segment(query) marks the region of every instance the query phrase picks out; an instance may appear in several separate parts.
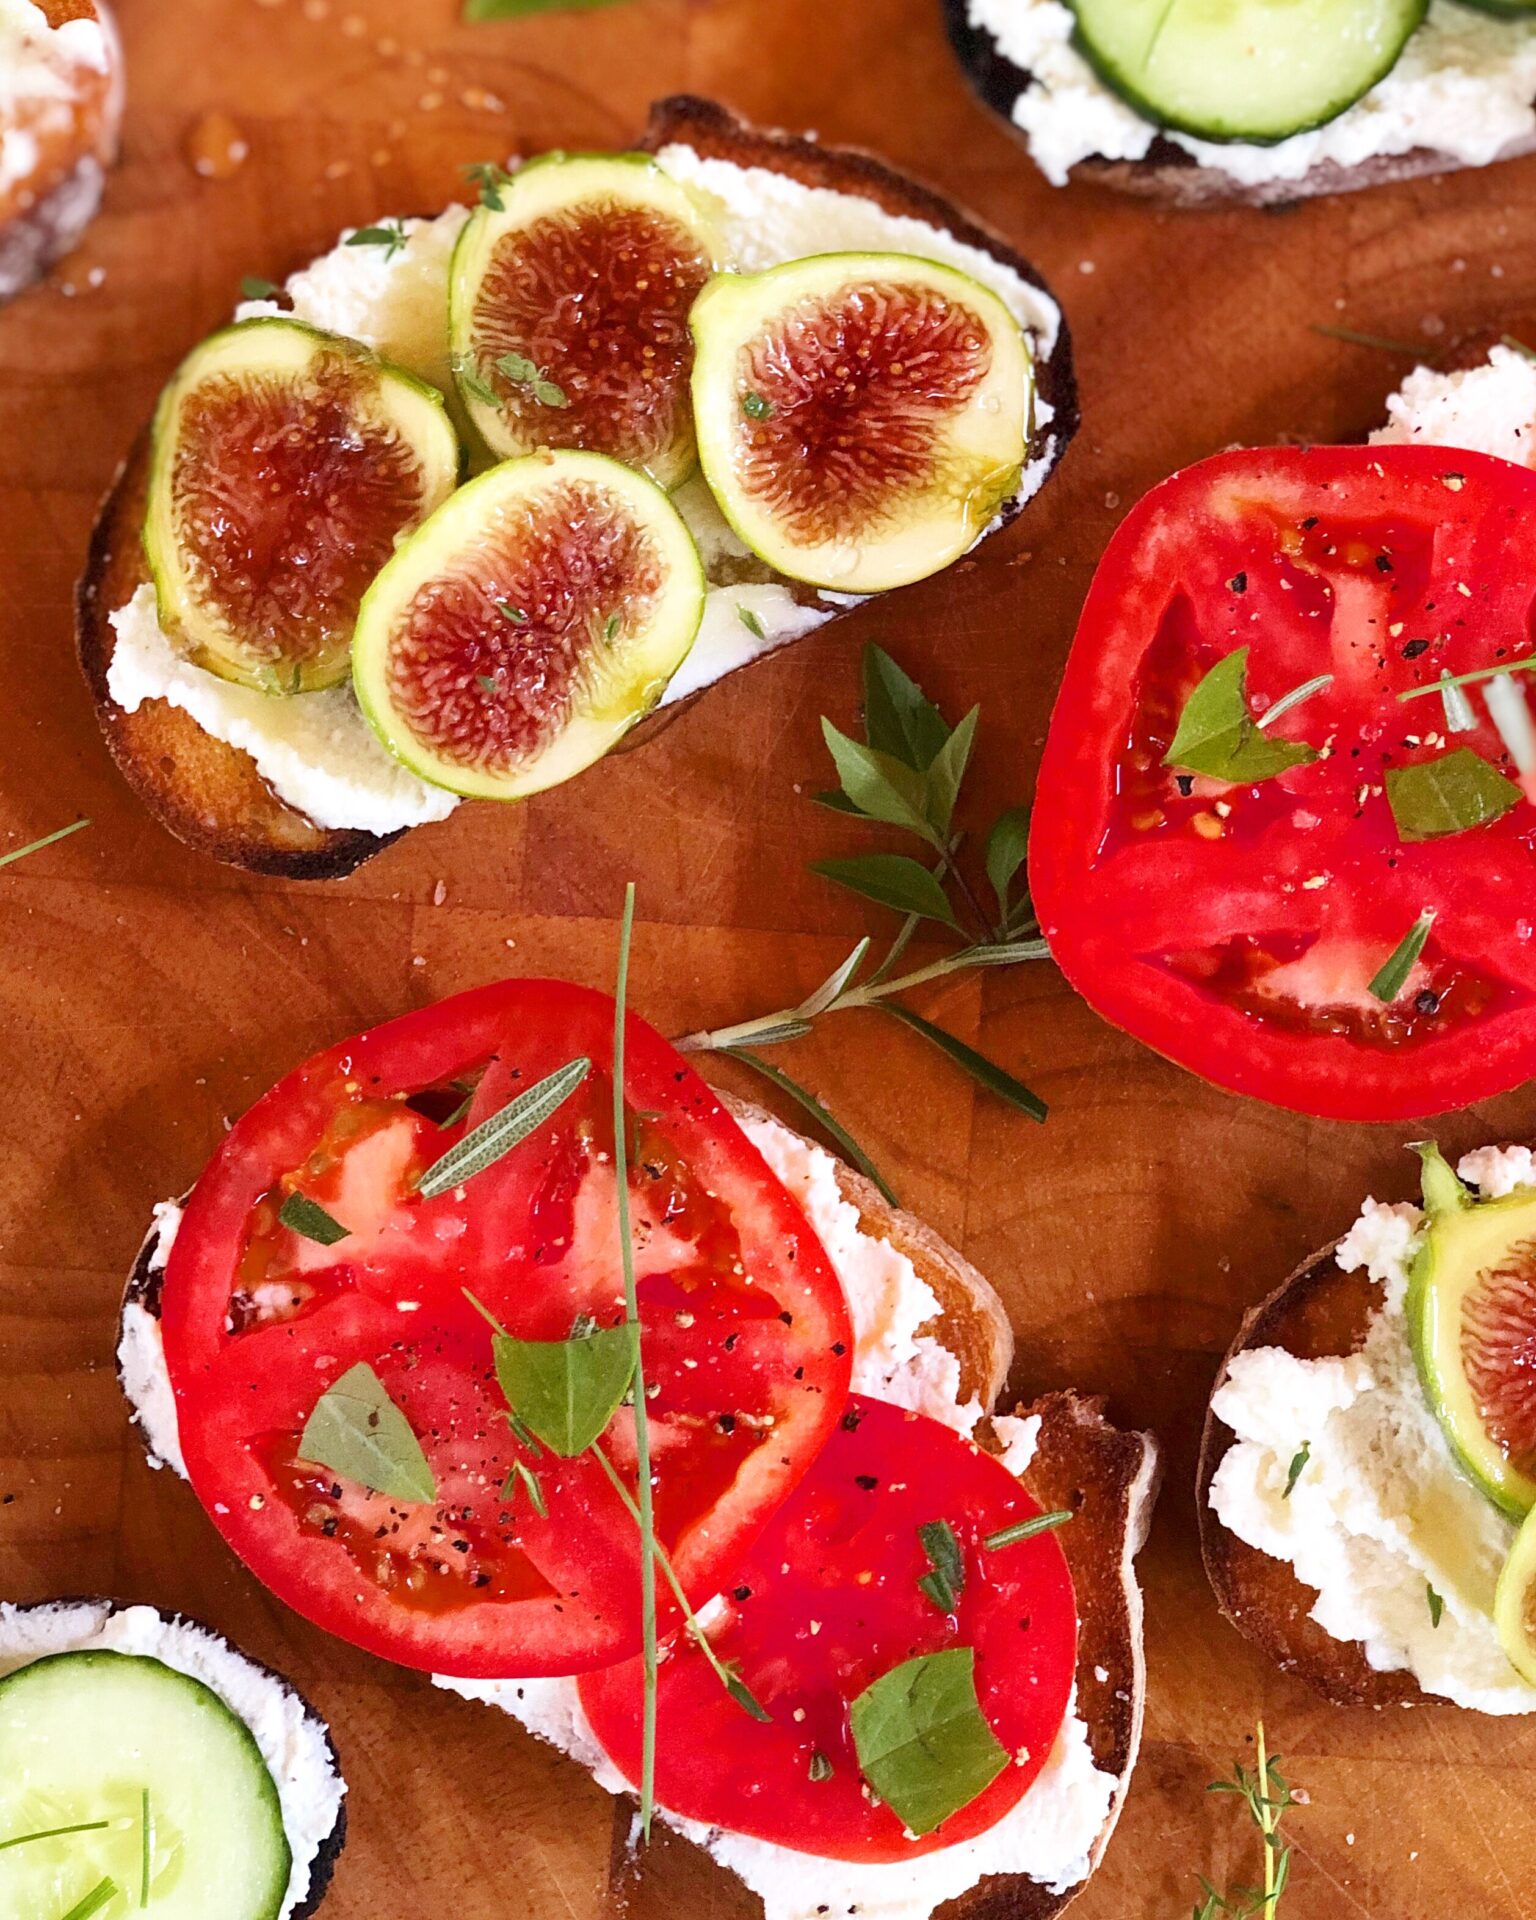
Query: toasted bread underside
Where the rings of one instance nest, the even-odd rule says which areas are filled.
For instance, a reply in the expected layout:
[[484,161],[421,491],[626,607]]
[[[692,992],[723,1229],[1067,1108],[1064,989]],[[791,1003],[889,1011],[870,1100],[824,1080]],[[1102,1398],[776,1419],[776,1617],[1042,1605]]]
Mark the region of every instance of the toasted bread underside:
[[[1144,158],[1124,161],[1092,156],[1071,169],[1072,178],[1186,210],[1231,204],[1278,208],[1306,199],[1463,170],[1464,163],[1442,152],[1420,147],[1399,155],[1378,156],[1349,167],[1325,160],[1299,178],[1243,184],[1217,168],[1205,167],[1170,139],[1158,135]],[[1030,83],[1031,76],[1001,53],[991,35],[970,22],[968,0],[943,0],[948,35],[976,94],[1004,120],[1016,137],[1027,146],[1027,137],[1013,119],[1014,104]],[[1536,151],[1536,134],[1508,144],[1487,165]]]
[[122,54],[112,17],[103,0],[39,0],[51,28],[76,19],[97,19],[105,32],[108,48],[107,71],[82,73],[78,95],[65,110],[26,130],[32,134],[37,156],[25,173],[0,188],[0,302],[13,297],[71,249],[99,208],[106,172],[116,158],[124,101]]
[[[1203,1431],[1197,1480],[1197,1505],[1204,1564],[1220,1608],[1231,1623],[1284,1670],[1294,1674],[1335,1705],[1376,1707],[1423,1703],[1427,1698],[1407,1671],[1380,1671],[1370,1666],[1360,1643],[1336,1640],[1309,1616],[1317,1594],[1298,1579],[1290,1563],[1265,1554],[1226,1530],[1209,1506],[1209,1491],[1215,1472],[1235,1440],[1229,1428],[1208,1408]],[[1363,1343],[1380,1290],[1362,1272],[1344,1273],[1334,1260],[1335,1243],[1309,1260],[1247,1315],[1217,1377],[1218,1388],[1226,1379],[1233,1356],[1248,1349],[1274,1346],[1306,1359],[1353,1354]]]
[[[150,460],[147,433],[134,447],[101,508],[77,602],[78,649],[106,742],[127,781],[164,827],[195,849],[229,865],[299,879],[328,879],[346,875],[401,836],[319,829],[270,791],[248,754],[209,737],[191,718],[160,700],[145,701],[131,716],[112,704],[105,683],[116,639],[108,619],[149,577],[140,539]],[[768,168],[802,183],[866,197],[890,213],[922,219],[996,258],[1037,288],[1045,284],[1030,264],[939,196],[862,152],[832,149],[789,135],[752,129],[712,102],[681,96],[657,103],[639,149],[653,152],[671,143],[685,143],[706,157]],[[1055,465],[1077,428],[1078,408],[1069,337],[1064,322],[1054,351],[1036,369],[1039,394],[1054,411],[1048,426],[1038,430],[1030,457]],[[663,729],[708,688],[650,716],[629,734],[626,746],[642,745]],[[1002,525],[1024,504],[1015,500],[999,518]],[[828,624],[845,610],[828,609]]]

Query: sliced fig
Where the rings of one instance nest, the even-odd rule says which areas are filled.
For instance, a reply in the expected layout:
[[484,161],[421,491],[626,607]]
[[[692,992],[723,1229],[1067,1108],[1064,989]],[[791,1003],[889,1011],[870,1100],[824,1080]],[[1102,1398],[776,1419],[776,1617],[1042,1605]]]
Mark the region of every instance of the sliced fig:
[[911,256],[849,253],[813,256],[753,276],[719,275],[695,303],[691,321],[697,352],[692,384],[701,465],[724,514],[749,547],[782,574],[834,590],[873,593],[940,571],[972,545],[1017,486],[1025,456],[1034,381],[1029,350],[1015,317],[995,294],[958,270]]
[[604,455],[562,449],[502,463],[458,491],[387,563],[363,600],[352,654],[359,703],[384,744],[419,776],[467,796],[510,801],[557,784],[599,759],[656,703],[691,647],[704,612],[705,582],[699,553],[684,521],[663,491],[643,474]]
[[310,692],[346,678],[358,603],[399,542],[444,501],[457,483],[461,452],[440,393],[355,342],[287,319],[263,318],[213,334],[185,360],[161,397],[155,420],[144,542],[165,634],[191,661],[225,679],[274,695]]
[[1451,1196],[1450,1205],[1432,1206],[1423,1244],[1412,1269],[1408,1308],[1418,1366],[1432,1408],[1458,1461],[1487,1497],[1512,1517],[1521,1517],[1536,1505],[1536,1193],[1524,1190],[1501,1200],[1472,1203]]
[[524,168],[494,194],[502,206],[482,206],[470,217],[456,249],[450,292],[450,331],[456,378],[470,417],[492,451],[503,458],[542,448],[577,448],[603,453],[643,468],[667,488],[691,473],[696,457],[688,384],[693,357],[688,312],[714,268],[717,241],[697,200],[646,155],[549,156]]

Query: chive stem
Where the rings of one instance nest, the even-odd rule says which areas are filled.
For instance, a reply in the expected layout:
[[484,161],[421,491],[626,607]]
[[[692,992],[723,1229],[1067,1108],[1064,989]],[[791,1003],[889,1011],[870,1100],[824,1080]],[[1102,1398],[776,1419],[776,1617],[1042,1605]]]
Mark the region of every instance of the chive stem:
[[120,1891],[116,1882],[109,1876],[100,1882],[63,1916],[63,1920],[90,1920],[112,1901]]
[[42,850],[66,838],[92,823],[88,818],[81,818],[64,827],[0,856],[0,869],[29,855]]
[[1536,670],[1536,653],[1490,668],[1468,672],[1457,676],[1444,675],[1435,681],[1404,690],[1396,696],[1401,703],[1434,694],[1443,694],[1446,689],[1452,689],[1519,672]]
[[113,1823],[104,1819],[22,1834],[0,1841],[0,1852],[30,1844],[73,1835],[107,1830]]

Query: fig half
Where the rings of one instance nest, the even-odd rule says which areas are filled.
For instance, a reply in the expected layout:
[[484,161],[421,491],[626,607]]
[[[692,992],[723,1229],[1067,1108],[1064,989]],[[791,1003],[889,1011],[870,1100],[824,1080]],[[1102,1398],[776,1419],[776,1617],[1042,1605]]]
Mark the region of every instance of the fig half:
[[848,253],[812,256],[753,276],[721,274],[709,282],[692,309],[696,356],[692,383],[701,465],[720,507],[745,544],[783,575],[831,589],[862,594],[896,587],[936,573],[970,548],[1018,485],[1025,457],[1033,391],[1032,361],[1021,327],[1001,299],[960,270],[904,254]]
[[276,696],[332,686],[347,676],[355,617],[364,592],[397,544],[447,498],[459,479],[460,449],[440,393],[355,342],[287,319],[256,319],[221,330],[192,352],[165,389],[155,416],[144,546],[156,589],[160,622],[172,644],[194,663],[225,679]]
[[504,462],[461,489],[393,556],[363,599],[353,651],[354,682],[361,707],[386,747],[421,777],[469,797],[514,800],[563,782],[601,758],[658,700],[693,644],[703,615],[706,582],[697,546],[668,495],[643,474],[603,455],[562,449]]
[[696,465],[688,382],[694,354],[687,314],[715,265],[717,241],[698,202],[646,155],[553,155],[529,165],[495,191],[502,207],[483,205],[470,217],[456,249],[450,287],[450,333],[456,379],[470,417],[493,453],[505,457],[548,447],[593,450],[641,467],[666,488],[680,483]]

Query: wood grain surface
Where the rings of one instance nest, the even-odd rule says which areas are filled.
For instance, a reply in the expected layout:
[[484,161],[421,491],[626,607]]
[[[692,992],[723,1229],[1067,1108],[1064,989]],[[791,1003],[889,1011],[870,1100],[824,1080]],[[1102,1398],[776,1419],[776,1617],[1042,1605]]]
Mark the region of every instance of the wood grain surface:
[[[116,1299],[153,1199],[185,1187],[232,1116],[302,1055],[358,1026],[510,970],[610,983],[623,881],[640,883],[634,1001],[667,1031],[768,1011],[813,985],[872,921],[803,866],[860,838],[805,797],[825,782],[818,716],[853,723],[860,644],[878,637],[953,711],[982,702],[973,819],[1029,792],[1057,679],[1094,563],[1124,507],[1174,467],[1232,442],[1361,434],[1408,362],[1318,333],[1336,324],[1430,345],[1536,311],[1536,161],[1263,214],[1167,215],[1094,188],[1053,193],[966,89],[943,44],[936,0],[651,0],[500,25],[459,25],[453,0],[123,0],[131,89],[124,162],[83,250],[0,316],[0,851],[86,814],[91,828],[0,875],[0,1031],[9,1094],[0,1133],[0,1595],[103,1592],[197,1612],[294,1677],[332,1719],[352,1784],[353,1836],[326,1919],[597,1920],[610,1873],[610,1806],[576,1771],[502,1722],[320,1637],[276,1606],[229,1558],[186,1489],[145,1467],[111,1369]],[[623,146],[657,94],[710,93],[751,116],[875,148],[989,219],[1050,275],[1075,327],[1086,424],[1047,495],[977,560],[869,608],[702,699],[656,742],[516,811],[474,806],[393,848],[350,881],[317,888],[255,880],[203,862],[151,825],[109,765],[71,657],[70,600],[95,504],[177,358],[230,309],[242,273],[277,278],[330,244],[342,224],[441,206],[466,162],[549,147]],[[1169,1449],[1169,1483],[1145,1560],[1152,1681],[1145,1753],[1117,1841],[1076,1911],[1085,1920],[1187,1914],[1197,1875],[1251,1881],[1255,1852],[1232,1801],[1202,1791],[1244,1748],[1258,1713],[1311,1802],[1297,1813],[1289,1920],[1526,1915],[1536,1866],[1536,1728],[1439,1709],[1334,1711],[1271,1669],[1219,1619],[1199,1568],[1192,1491],[1195,1446],[1210,1377],[1245,1308],[1348,1222],[1362,1194],[1408,1195],[1415,1172],[1397,1133],[1298,1120],[1208,1089],[1101,1024],[1045,964],[948,986],[924,1006],[1013,1066],[1053,1103],[1043,1129],[971,1091],[904,1031],[852,1014],[783,1053],[785,1065],[828,1095],[902,1193],[995,1280],[1020,1334],[1015,1386],[1103,1391],[1122,1422],[1155,1426]],[[1536,1132],[1536,1092],[1445,1122],[1447,1149]],[[696,1875],[690,1910],[719,1919],[751,1911],[713,1871]],[[229,150],[227,114],[250,151],[225,179],[199,176],[188,154]]]

